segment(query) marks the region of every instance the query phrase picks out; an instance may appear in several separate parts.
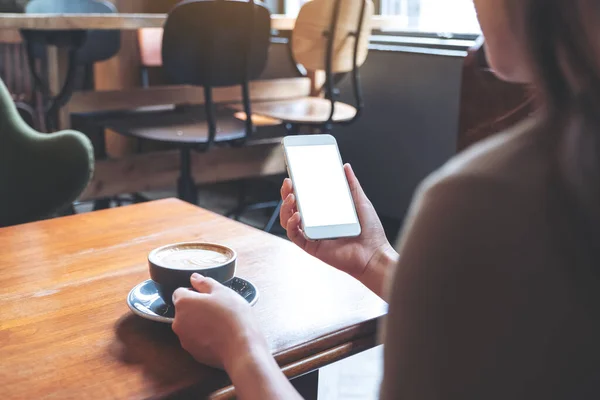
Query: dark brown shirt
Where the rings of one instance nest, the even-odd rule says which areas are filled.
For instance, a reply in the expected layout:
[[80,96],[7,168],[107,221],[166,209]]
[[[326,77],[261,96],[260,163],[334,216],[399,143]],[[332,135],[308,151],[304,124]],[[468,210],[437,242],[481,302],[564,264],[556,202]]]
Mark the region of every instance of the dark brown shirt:
[[561,223],[561,216],[569,212],[556,199],[557,189],[553,183],[554,152],[547,136],[530,130],[533,122],[529,121],[511,132],[502,134],[476,146],[452,160],[423,184],[416,197],[399,244],[400,262],[390,281],[388,301],[390,305],[384,330],[385,364],[381,398],[387,400],[480,399],[575,399],[600,398],[600,311],[594,304],[595,271],[579,270],[572,251],[565,243],[579,232],[570,232],[571,225]]

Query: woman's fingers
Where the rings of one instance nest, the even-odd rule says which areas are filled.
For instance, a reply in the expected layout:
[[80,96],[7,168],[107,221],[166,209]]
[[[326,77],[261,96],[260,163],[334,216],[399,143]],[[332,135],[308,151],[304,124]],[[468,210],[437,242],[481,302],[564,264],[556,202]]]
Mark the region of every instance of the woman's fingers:
[[288,238],[295,244],[304,250],[307,243],[307,241],[303,233],[300,228],[300,224],[301,220],[300,215],[297,211],[289,219],[285,228],[287,232]]
[[359,219],[361,223],[364,223],[373,218],[369,215],[369,211],[372,207],[371,203],[361,186],[350,164],[345,164],[344,168],[351,192],[354,202],[357,214]]
[[193,298],[198,299],[205,295],[213,293],[214,290],[218,289],[220,284],[213,279],[205,277],[195,272],[190,278],[191,286],[195,291],[191,290],[188,288],[180,288],[174,291],[172,299],[175,304],[180,300],[187,298]]
[[293,187],[291,179],[286,178],[283,183],[281,189],[281,196],[283,203],[280,212],[280,223],[283,228],[286,229],[289,218],[294,214],[296,206],[295,203],[295,197],[293,194]]
[[172,300],[175,305],[177,306],[179,302],[185,299],[190,300],[194,299],[195,300],[199,299],[199,298],[205,294],[201,294],[188,288],[183,288],[183,287],[175,290],[172,296]]
[[361,199],[366,198],[366,196],[350,164],[345,164],[344,169],[348,182],[355,204]]
[[283,183],[281,189],[281,199],[284,200],[291,194],[293,193],[293,187],[291,179],[287,178],[286,178]]
[[281,226],[285,229],[287,228],[288,220],[293,216],[296,211],[296,202],[295,197],[293,193],[291,193],[285,198],[280,211],[280,222]]

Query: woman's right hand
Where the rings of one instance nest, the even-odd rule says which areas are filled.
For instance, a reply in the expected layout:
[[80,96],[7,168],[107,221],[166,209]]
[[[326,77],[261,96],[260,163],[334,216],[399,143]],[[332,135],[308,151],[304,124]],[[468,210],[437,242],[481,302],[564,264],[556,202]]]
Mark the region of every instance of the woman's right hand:
[[[361,236],[356,237],[331,240],[313,241],[307,240],[301,229],[301,218],[297,210],[291,179],[285,180],[281,189],[283,203],[280,214],[280,221],[290,240],[308,253],[328,264],[356,278],[369,286],[378,294],[380,288],[374,288],[365,282],[372,269],[386,269],[397,261],[398,256],[388,241],[381,223],[372,204],[365,194],[350,165],[346,164],[344,168],[355,204],[362,230]],[[379,285],[379,281],[374,285]]]

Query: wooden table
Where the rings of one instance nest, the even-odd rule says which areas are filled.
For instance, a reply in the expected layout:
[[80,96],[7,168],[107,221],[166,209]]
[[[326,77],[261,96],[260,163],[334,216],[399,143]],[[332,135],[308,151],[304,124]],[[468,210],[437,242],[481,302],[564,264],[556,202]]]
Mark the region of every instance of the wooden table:
[[179,201],[170,199],[161,201],[0,229],[0,241],[3,247],[0,257],[0,377],[2,399],[67,398],[96,399],[141,399],[180,396],[221,398],[230,397],[233,391],[225,374],[196,363],[181,347],[170,326],[144,320],[129,311],[125,299],[131,287],[148,278],[146,258],[148,252],[158,246],[179,241],[210,241],[226,244],[237,250],[239,258],[238,275],[251,281],[259,288],[260,296],[255,312],[279,363],[291,379],[373,346],[377,320],[385,313],[386,304],[358,282],[309,256],[289,242]]
[[[26,29],[49,30],[99,29],[116,30],[136,30],[142,28],[152,28],[163,27],[168,14],[129,14],[125,13],[113,14],[58,14],[50,17],[46,14],[24,14],[0,13],[0,29]],[[399,17],[381,16],[374,16],[372,22],[374,30],[392,29],[401,27],[404,20]],[[271,18],[272,22],[272,29],[286,31],[293,30],[296,18],[280,14],[273,14]]]

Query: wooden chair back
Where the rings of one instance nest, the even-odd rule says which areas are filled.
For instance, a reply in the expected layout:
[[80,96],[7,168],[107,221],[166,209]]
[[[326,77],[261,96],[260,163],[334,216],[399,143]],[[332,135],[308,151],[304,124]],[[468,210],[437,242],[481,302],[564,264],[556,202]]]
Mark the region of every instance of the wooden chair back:
[[332,74],[345,73],[353,70],[354,63],[355,38],[359,24],[363,2],[366,3],[363,15],[363,19],[358,47],[357,65],[361,66],[367,58],[369,41],[371,32],[371,24],[374,8],[372,0],[313,0],[303,5],[299,13],[293,32],[291,46],[294,60],[305,67],[309,71],[326,70],[328,45],[328,35],[332,25],[332,18],[338,2],[339,4],[338,14],[333,33],[334,37],[332,60]]

